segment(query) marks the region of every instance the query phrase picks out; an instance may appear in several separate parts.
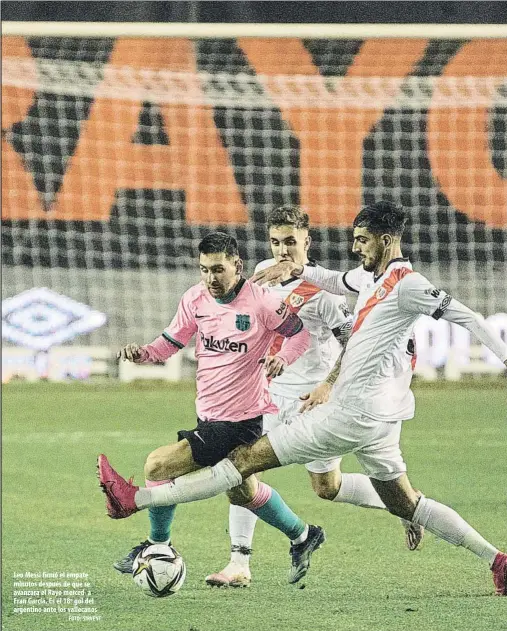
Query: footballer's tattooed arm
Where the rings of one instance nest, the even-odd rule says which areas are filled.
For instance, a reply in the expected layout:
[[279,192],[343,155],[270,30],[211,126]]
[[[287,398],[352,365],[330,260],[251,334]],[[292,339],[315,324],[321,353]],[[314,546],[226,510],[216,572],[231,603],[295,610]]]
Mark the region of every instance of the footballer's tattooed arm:
[[342,350],[333,368],[329,374],[326,378],[324,383],[325,383],[332,387],[335,383],[338,377],[340,371],[343,358],[346,348],[346,344]]

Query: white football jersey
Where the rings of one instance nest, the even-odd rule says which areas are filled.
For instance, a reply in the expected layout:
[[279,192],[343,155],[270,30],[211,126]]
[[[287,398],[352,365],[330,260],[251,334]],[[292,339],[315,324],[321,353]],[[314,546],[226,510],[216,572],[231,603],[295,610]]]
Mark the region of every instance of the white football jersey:
[[[350,333],[352,317],[344,297],[331,294],[314,286],[311,297],[306,296],[306,302],[300,307],[303,301],[304,285],[308,286],[307,282],[300,279],[294,279],[271,287],[282,299],[288,301],[293,308],[301,307],[297,313],[312,337],[310,348],[290,366],[286,367],[282,375],[271,380],[269,390],[274,394],[285,397],[297,397],[310,391],[325,379],[333,367],[341,351],[340,337],[347,338]],[[275,258],[260,262],[256,267],[255,272],[275,264]],[[297,293],[298,287],[301,295]]]
[[[333,393],[333,399],[343,406],[359,410],[369,417],[382,421],[397,421],[412,418],[415,410],[414,397],[410,388],[416,354],[413,326],[422,313],[437,319],[442,316],[451,301],[451,297],[436,288],[422,275],[413,271],[409,260],[399,258],[390,262],[385,272],[377,279],[361,267],[342,274],[331,272],[334,285],[332,290],[338,294],[356,293],[358,297],[353,320],[352,332]],[[327,270],[305,268],[304,277],[310,281],[321,281],[328,276]],[[330,283],[322,283],[330,289]]]

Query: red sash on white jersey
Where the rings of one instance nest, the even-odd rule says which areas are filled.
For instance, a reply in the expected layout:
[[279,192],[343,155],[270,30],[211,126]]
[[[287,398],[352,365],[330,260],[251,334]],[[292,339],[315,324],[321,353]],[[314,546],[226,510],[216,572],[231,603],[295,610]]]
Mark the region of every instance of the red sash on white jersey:
[[[371,310],[393,290],[397,283],[401,281],[406,275],[414,271],[405,267],[394,269],[377,290],[374,295],[370,297],[362,309],[358,313],[352,329],[352,334],[354,334],[361,326],[364,320]],[[413,353],[411,359],[411,364],[412,370],[415,370],[417,356],[415,338],[411,338],[413,343]]]
[[[308,302],[310,298],[317,294],[321,289],[306,281],[304,281],[286,297],[284,301],[288,306],[290,312],[296,314],[300,311],[303,306]],[[271,346],[268,354],[272,356],[279,352],[282,346],[284,338],[283,336],[278,334],[275,338]]]
[[390,294],[398,282],[402,280],[406,275],[414,272],[411,269],[404,267],[394,269],[390,274],[383,282],[381,286],[376,290],[374,295],[370,297],[362,309],[358,313],[352,329],[352,334],[354,334],[361,326],[365,318],[375,306],[385,298],[389,294]]

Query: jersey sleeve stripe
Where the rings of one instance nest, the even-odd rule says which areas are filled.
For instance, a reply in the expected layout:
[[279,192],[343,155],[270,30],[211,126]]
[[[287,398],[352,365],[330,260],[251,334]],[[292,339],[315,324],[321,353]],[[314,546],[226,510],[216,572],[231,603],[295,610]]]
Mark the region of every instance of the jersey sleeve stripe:
[[167,341],[175,346],[179,349],[183,349],[184,347],[184,345],[174,339],[165,332],[163,332],[162,335]]
[[[307,281],[304,281],[291,293],[300,296],[306,299],[309,299],[321,291],[320,288]],[[289,297],[289,304],[290,302],[290,295]],[[302,307],[304,303],[299,306]]]
[[351,286],[347,283],[346,278],[348,272],[345,272],[345,273],[342,278],[342,281],[345,287],[350,291],[355,293],[359,293],[359,290],[356,289]]

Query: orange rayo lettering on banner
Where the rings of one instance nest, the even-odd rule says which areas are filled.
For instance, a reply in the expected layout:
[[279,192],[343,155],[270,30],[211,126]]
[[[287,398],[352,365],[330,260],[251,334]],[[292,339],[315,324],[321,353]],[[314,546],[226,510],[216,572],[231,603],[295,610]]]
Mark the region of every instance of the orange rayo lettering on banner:
[[[109,64],[104,67],[104,80],[96,87],[96,95],[87,120],[81,122],[79,143],[68,164],[61,187],[52,206],[44,214],[34,201],[11,204],[8,218],[22,219],[43,217],[50,220],[108,221],[118,189],[158,189],[185,190],[186,220],[191,223],[247,223],[248,214],[235,181],[232,167],[213,120],[213,108],[204,105],[197,75],[193,45],[190,40],[163,38],[159,39],[120,39],[116,42]],[[144,102],[152,94],[157,102],[153,76],[143,76],[140,84],[135,82],[135,71],[144,69],[177,71],[190,73],[182,84],[186,90],[191,89],[197,105],[159,103],[160,110],[170,145],[144,145],[133,142]],[[117,86],[119,67],[125,67],[125,80],[134,83],[133,92],[127,85],[124,94],[118,85],[118,97],[111,93],[111,86]],[[32,179],[26,171],[17,169],[16,178]],[[22,181],[23,196],[28,188]],[[188,77],[194,76],[189,86]]]
[[[6,84],[2,89],[2,218],[6,220],[15,219],[44,218],[45,214],[31,173],[25,166],[22,158],[15,150],[9,140],[9,132],[15,124],[24,120],[34,100],[35,89],[31,87],[18,87]],[[18,58],[29,61],[24,68],[26,82],[36,84],[37,80],[36,63],[32,56],[26,41],[20,37],[3,37],[2,42],[2,58],[5,63],[9,63],[9,58]]]
[[[142,189],[184,189],[186,202],[186,220],[191,223],[221,222],[238,224],[247,222],[248,214],[235,181],[233,170],[214,124],[212,108],[200,105],[160,104],[160,109],[170,145],[148,145],[136,144],[131,141],[137,129],[143,100],[114,99],[100,96],[100,85],[88,119],[84,124],[79,144],[66,175],[53,212],[58,218],[107,220],[114,201],[116,190],[121,188]],[[165,38],[135,40],[122,38],[117,41],[110,62],[111,67],[125,66],[131,69],[171,70],[196,73],[193,45],[190,40]],[[197,77],[189,89],[199,90]],[[105,82],[108,75],[105,69]]]
[[[466,102],[467,97],[472,102],[478,95],[469,93],[475,89],[493,105],[495,89],[504,79],[507,72],[507,40],[477,40],[464,45],[447,65],[440,80],[436,83],[428,116],[428,152],[433,174],[450,203],[458,210],[467,214],[471,220],[484,222],[494,227],[502,228],[507,226],[507,180],[503,179],[493,165],[489,139],[489,106],[477,107]],[[454,81],[455,101],[452,107],[443,103],[449,91],[445,84],[448,77],[467,77]],[[490,84],[477,88],[479,81],[474,82],[474,77],[492,77]]]
[[[385,108],[391,101],[375,106],[376,99],[373,93],[364,107],[360,100],[365,98],[365,94],[358,93],[359,105],[352,107],[335,105],[332,101],[333,95],[326,89],[324,79],[314,64],[310,54],[300,39],[254,39],[242,38],[238,42],[258,74],[270,76],[277,75],[308,75],[316,78],[314,84],[326,102],[326,107],[293,106],[281,91],[271,89],[269,79],[264,81],[265,88],[279,108],[300,142],[300,153],[301,203],[308,211],[314,224],[327,225],[350,225],[362,204],[362,192],[363,142],[372,127],[381,117]],[[347,77],[403,77],[410,73],[424,52],[428,40],[373,40],[364,42],[347,71]],[[392,103],[396,96],[393,92]]]

